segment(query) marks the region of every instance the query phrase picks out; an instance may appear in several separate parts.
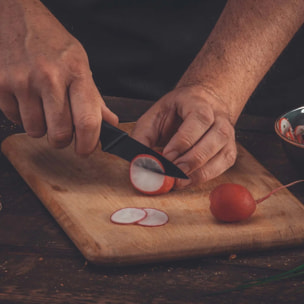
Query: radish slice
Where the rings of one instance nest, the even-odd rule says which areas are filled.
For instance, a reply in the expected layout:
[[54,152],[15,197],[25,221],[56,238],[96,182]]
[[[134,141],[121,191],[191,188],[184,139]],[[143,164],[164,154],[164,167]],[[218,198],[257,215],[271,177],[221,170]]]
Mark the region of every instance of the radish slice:
[[175,178],[168,176],[164,175],[164,169],[160,161],[156,158],[150,155],[142,154],[134,158],[130,164],[130,180],[134,188],[143,193],[151,195],[155,195],[169,192],[173,187],[175,182]]
[[168,215],[164,212],[160,210],[152,208],[144,208],[145,212],[146,210],[147,215],[144,219],[137,222],[138,225],[153,227],[165,225],[168,221],[169,220]]
[[146,216],[147,218],[147,212],[143,209],[139,208],[127,207],[128,208],[123,208],[116,211],[111,215],[111,221],[118,224],[131,224],[138,223],[136,222],[143,220]]

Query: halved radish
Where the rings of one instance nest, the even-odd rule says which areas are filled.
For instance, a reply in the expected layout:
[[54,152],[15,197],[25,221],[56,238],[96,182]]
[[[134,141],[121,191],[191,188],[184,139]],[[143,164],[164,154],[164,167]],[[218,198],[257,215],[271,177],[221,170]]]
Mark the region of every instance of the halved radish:
[[294,133],[298,143],[303,144],[304,144],[304,125],[299,125],[297,126],[296,127]]
[[296,141],[296,139],[292,130],[291,128],[290,130],[285,133],[285,137],[293,141]]
[[147,213],[144,209],[140,208],[128,207],[127,208],[123,208],[116,211],[111,215],[111,221],[118,224],[133,224],[144,219],[146,216],[147,218]]
[[144,219],[137,222],[138,225],[153,227],[165,225],[168,221],[169,219],[167,214],[163,211],[153,208],[144,208],[144,209],[147,213],[147,217],[144,218]]
[[283,117],[279,120],[278,125],[279,123],[279,130],[282,135],[285,135],[290,129],[291,131],[291,125],[287,118]]
[[160,161],[156,158],[150,155],[142,154],[137,156],[131,161],[130,166],[129,175],[130,173],[130,180],[135,189],[145,194],[152,195],[156,195],[169,192],[173,188],[176,178],[164,175],[164,169]]

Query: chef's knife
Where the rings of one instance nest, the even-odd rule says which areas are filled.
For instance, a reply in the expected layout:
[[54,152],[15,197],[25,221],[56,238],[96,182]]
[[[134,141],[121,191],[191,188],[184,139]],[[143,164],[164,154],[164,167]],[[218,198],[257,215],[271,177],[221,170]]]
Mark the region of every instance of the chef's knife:
[[103,120],[102,122],[100,138],[103,152],[108,152],[116,155],[130,162],[139,154],[148,154],[153,156],[159,160],[162,164],[164,168],[165,172],[158,172],[160,173],[177,178],[188,179],[188,177],[176,166],[171,162],[150,148],[144,145],[132,138],[125,132],[111,125]]

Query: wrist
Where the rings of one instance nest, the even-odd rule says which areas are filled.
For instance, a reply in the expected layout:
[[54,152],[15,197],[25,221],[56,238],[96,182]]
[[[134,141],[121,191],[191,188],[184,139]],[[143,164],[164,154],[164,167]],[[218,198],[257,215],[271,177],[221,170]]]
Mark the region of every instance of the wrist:
[[181,82],[178,83],[175,89],[179,91],[180,90],[186,90],[190,96],[196,96],[204,100],[208,101],[214,110],[217,112],[225,113],[230,123],[234,126],[237,120],[238,116],[236,113],[233,113],[233,110],[230,105],[229,101],[219,95],[215,89],[210,85],[200,82],[196,82],[188,82],[187,83]]

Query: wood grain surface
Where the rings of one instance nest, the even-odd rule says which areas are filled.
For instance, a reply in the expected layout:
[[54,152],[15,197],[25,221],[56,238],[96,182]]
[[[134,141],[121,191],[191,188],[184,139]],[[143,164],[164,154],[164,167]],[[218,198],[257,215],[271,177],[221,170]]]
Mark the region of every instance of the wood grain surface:
[[[304,237],[304,206],[286,189],[280,191],[258,206],[256,213],[248,220],[240,223],[226,224],[217,222],[209,212],[209,193],[217,185],[224,182],[240,183],[248,188],[256,199],[264,195],[281,184],[240,145],[238,145],[238,159],[234,167],[218,178],[199,187],[176,191],[154,197],[146,196],[137,192],[131,186],[128,175],[129,164],[123,160],[97,149],[95,153],[86,159],[78,158],[73,151],[73,146],[60,150],[51,149],[47,144],[46,138],[33,140],[24,134],[15,134],[2,142],[2,151],[85,257],[90,262],[98,264],[130,264],[186,258],[221,253],[227,253],[296,245],[303,243]],[[166,226],[152,228],[133,225],[117,225],[110,222],[110,215],[117,209],[130,206],[139,207],[153,207],[166,211],[169,216],[169,222]],[[129,131],[134,124],[121,124],[121,128]]]
[[[259,251],[251,250],[241,253],[217,254],[174,261],[159,262],[140,265],[121,266],[95,265],[88,262],[74,245],[37,197],[2,153],[0,153],[0,200],[2,207],[0,214],[0,304],[40,304],[93,303],[121,303],[172,304],[223,303],[227,304],[244,303],[252,304],[273,302],[282,304],[301,303],[304,296],[304,288],[303,275],[252,286],[244,290],[235,290],[241,283],[282,274],[304,263],[304,242],[298,246],[290,246]],[[282,183],[286,184],[296,179],[304,178],[303,173],[287,159],[279,139],[273,129],[275,119],[258,116],[241,115],[236,130],[237,140],[270,172]],[[121,117],[125,115],[124,121],[135,121],[138,116],[138,100],[126,101],[122,98],[115,98],[114,103],[111,98],[107,98],[108,104]],[[0,111],[0,143],[8,136],[20,131],[18,127],[6,121]],[[303,203],[304,201],[303,184],[298,184],[288,189]]]

